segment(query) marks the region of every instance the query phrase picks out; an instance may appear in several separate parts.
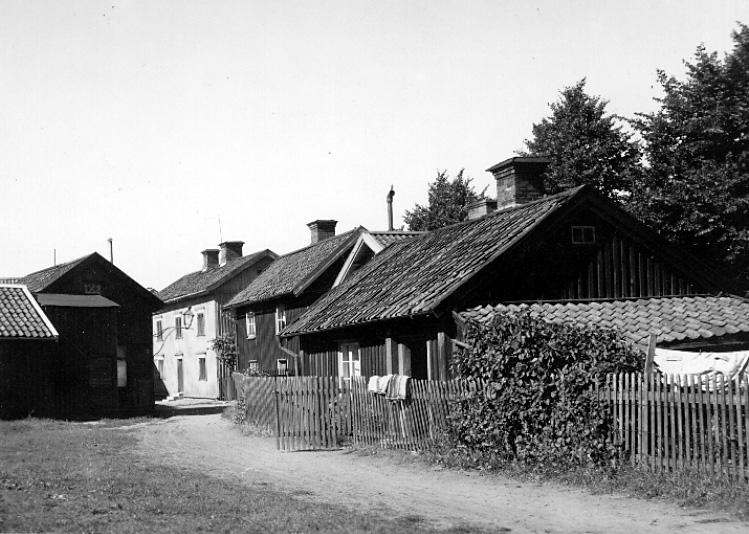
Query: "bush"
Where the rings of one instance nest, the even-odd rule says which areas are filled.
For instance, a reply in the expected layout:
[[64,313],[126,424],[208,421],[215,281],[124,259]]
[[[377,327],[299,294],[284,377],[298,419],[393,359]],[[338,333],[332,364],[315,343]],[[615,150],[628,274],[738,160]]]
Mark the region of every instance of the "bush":
[[499,314],[489,323],[468,322],[464,330],[465,342],[473,348],[461,350],[455,361],[455,373],[467,379],[476,379],[483,386],[461,401],[459,415],[452,420],[452,432],[460,453],[467,457],[490,456],[500,462],[517,461],[549,467],[567,468],[585,465],[609,465],[617,460],[619,452],[611,440],[613,421],[603,404],[598,402],[595,388],[603,382],[606,373],[641,371],[645,358],[615,331],[549,323],[526,312],[518,314]]

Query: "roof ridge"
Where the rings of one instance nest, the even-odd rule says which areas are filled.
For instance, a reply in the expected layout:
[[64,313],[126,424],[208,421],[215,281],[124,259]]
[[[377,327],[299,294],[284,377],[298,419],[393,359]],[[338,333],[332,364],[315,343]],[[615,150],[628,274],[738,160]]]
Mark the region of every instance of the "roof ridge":
[[319,241],[305,246],[282,255],[280,255],[278,259],[285,258],[292,255],[305,251],[309,249],[331,241],[331,240],[352,235],[356,232],[362,230],[369,231],[362,226],[358,226],[346,232],[332,236],[328,238]]

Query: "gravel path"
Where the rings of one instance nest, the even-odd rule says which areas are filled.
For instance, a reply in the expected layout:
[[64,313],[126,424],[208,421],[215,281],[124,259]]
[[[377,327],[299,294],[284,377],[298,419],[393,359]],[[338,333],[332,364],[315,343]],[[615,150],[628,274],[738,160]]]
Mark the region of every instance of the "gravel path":
[[235,426],[218,415],[182,416],[132,427],[140,439],[139,451],[156,461],[203,471],[208,475],[242,482],[249,485],[263,485],[304,498],[340,504],[357,510],[386,514],[391,517],[422,516],[438,530],[452,526],[481,527],[500,532],[527,533],[718,533],[725,534],[749,532],[749,524],[736,521],[715,513],[684,510],[672,504],[617,496],[599,495],[555,485],[522,483],[501,477],[433,468],[400,460],[399,455],[387,453],[368,455],[347,450],[316,452],[278,452],[273,438],[243,436]]

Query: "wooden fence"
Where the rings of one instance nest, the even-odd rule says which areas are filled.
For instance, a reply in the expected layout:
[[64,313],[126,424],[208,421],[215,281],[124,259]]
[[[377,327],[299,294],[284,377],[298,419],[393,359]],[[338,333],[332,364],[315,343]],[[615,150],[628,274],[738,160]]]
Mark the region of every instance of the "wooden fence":
[[724,473],[735,479],[746,480],[749,475],[749,382],[747,375],[732,381],[720,375],[711,379],[694,375],[661,375],[652,373],[646,374],[608,374],[605,387],[598,390],[599,399],[608,402],[615,421],[615,434],[613,438],[622,448],[633,465],[644,465],[656,471],[695,469],[711,473]]

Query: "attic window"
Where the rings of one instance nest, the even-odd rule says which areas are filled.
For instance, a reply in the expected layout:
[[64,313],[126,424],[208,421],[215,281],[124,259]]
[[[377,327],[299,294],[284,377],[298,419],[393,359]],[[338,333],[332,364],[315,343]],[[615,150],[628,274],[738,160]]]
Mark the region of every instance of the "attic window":
[[93,282],[84,282],[84,293],[86,294],[97,295],[101,294],[101,284]]
[[595,244],[595,226],[571,226],[571,232],[572,244],[577,245]]

